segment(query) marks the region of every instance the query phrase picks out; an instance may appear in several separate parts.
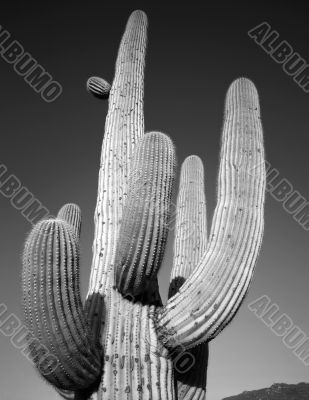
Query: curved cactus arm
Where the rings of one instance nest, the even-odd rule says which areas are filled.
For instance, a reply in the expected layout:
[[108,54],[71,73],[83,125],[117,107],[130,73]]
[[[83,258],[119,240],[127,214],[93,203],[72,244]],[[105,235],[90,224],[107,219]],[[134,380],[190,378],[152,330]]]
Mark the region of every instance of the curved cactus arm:
[[219,174],[218,201],[213,220],[210,235],[210,241],[206,251],[198,265],[176,295],[169,300],[166,306],[158,315],[158,329],[169,333],[172,337],[173,342],[189,348],[212,339],[223,329],[236,313],[248,289],[262,240],[264,221],[265,167],[262,128],[260,118],[260,110],[257,91],[252,82],[242,77],[233,82],[228,91],[226,99]]
[[151,283],[156,277],[163,258],[168,232],[168,227],[172,190],[175,172],[175,153],[173,143],[169,137],[159,132],[151,132],[145,135],[137,147],[134,155],[132,168],[129,179],[127,200],[123,212],[123,218],[119,233],[115,262],[116,287],[124,296],[131,295],[136,301],[140,295],[148,291]]
[[[184,160],[181,169],[179,188],[176,209],[176,220],[174,246],[173,266],[170,279],[169,298],[178,292],[180,288],[191,274],[198,264],[207,247],[207,219],[206,200],[204,186],[204,169],[202,161],[198,156],[192,155]],[[194,364],[189,370],[184,373],[176,366],[174,373],[177,387],[178,400],[204,399],[206,395],[206,385],[208,358],[208,343],[204,343],[190,350],[192,360],[194,360]],[[178,355],[176,352],[176,359]]]
[[[34,362],[43,377],[56,387],[65,390],[75,390],[88,388],[97,381],[102,372],[102,353],[100,345],[96,342],[89,328],[82,306],[79,287],[79,249],[77,239],[72,226],[62,219],[43,220],[35,225],[26,241],[23,256],[23,300],[25,320],[28,329],[34,339],[29,345],[29,349]],[[57,362],[52,368],[45,367],[41,349]]]
[[102,147],[98,187],[97,203],[94,217],[95,223],[95,234],[93,246],[93,257],[89,289],[87,297],[87,309],[95,331],[100,328],[100,317],[102,313],[100,297],[104,297],[113,283],[113,267],[119,229],[122,218],[122,210],[127,194],[127,183],[130,163],[135,146],[144,135],[144,119],[143,108],[144,86],[144,71],[147,36],[147,17],[143,11],[134,11],[129,18],[119,49],[116,65],[115,76],[109,96],[109,104]]

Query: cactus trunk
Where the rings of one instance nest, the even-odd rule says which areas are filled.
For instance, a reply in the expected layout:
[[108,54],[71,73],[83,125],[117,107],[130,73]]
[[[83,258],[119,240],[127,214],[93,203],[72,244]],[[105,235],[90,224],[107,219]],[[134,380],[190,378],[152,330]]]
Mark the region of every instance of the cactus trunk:
[[101,298],[107,294],[113,282],[113,269],[119,229],[122,218],[122,210],[127,194],[127,184],[130,164],[135,146],[140,140],[144,134],[144,119],[143,108],[144,86],[144,72],[147,37],[147,18],[143,11],[134,11],[129,19],[119,49],[114,79],[109,96],[109,105],[102,147],[99,175],[97,203],[94,216],[95,226],[95,234],[93,246],[93,257],[87,303],[89,318],[95,332],[100,331],[101,317],[103,310]]

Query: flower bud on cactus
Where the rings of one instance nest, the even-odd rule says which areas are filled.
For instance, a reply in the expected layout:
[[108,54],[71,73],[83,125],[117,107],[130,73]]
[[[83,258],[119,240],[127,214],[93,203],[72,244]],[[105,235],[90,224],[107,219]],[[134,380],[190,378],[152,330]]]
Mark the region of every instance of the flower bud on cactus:
[[102,99],[108,99],[111,88],[110,84],[105,80],[99,77],[90,77],[87,81],[87,85],[86,85],[88,92],[92,94],[96,97]]

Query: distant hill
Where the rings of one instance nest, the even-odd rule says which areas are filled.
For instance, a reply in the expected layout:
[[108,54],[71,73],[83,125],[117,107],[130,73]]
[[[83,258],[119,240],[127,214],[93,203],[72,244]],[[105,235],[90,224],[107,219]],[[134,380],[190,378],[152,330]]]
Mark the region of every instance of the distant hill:
[[309,383],[289,384],[279,383],[275,383],[270,388],[266,388],[258,390],[250,391],[246,391],[238,395],[222,399],[225,400],[309,400]]

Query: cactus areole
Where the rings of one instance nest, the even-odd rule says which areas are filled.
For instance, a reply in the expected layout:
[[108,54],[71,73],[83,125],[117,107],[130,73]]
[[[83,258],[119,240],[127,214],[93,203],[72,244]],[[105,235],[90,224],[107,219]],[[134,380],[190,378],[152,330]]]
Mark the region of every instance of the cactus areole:
[[[206,206],[203,163],[198,156],[189,156],[182,164],[176,211],[176,225],[173,264],[168,302],[163,306],[159,293],[157,275],[164,253],[168,232],[171,199],[176,165],[174,145],[169,137],[160,132],[144,133],[143,99],[144,95],[144,71],[147,36],[147,17],[143,11],[134,11],[129,19],[119,49],[114,79],[110,90],[99,78],[90,80],[87,85],[100,97],[110,96],[102,148],[95,219],[95,233],[90,281],[85,306],[81,300],[79,286],[79,243],[81,216],[79,207],[73,204],[64,205],[55,219],[44,220],[35,225],[27,238],[23,255],[23,306],[26,325],[34,338],[28,348],[40,374],[66,399],[119,400],[156,400],[205,399],[208,352],[208,344],[234,317],[249,287],[263,236],[265,176],[263,139],[258,94],[252,82],[245,78],[236,79],[228,89],[226,97],[218,182],[218,199],[210,230],[207,236]],[[190,362],[178,362],[184,354]],[[47,353],[57,363],[48,363]]]

